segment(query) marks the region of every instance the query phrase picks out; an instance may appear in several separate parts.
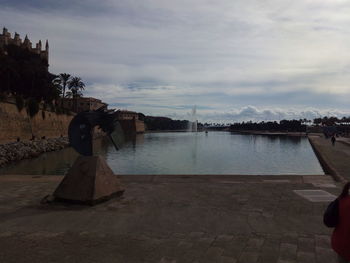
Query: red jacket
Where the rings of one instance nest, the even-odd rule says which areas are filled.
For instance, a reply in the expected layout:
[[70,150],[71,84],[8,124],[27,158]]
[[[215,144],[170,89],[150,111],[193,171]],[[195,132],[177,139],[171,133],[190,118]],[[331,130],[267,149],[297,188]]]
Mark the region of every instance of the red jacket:
[[345,259],[349,261],[350,261],[350,196],[346,196],[348,197],[342,198],[339,201],[339,222],[332,235],[332,248],[341,256]]

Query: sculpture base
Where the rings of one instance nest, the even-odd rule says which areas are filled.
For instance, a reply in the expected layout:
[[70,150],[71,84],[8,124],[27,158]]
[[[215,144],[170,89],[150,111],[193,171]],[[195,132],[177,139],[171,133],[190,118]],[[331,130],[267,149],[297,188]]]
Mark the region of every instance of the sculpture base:
[[110,168],[104,159],[99,156],[79,156],[75,162],[56,189],[53,195],[56,201],[62,201],[72,203],[93,205],[110,199],[113,197],[123,195],[124,190],[118,178]]

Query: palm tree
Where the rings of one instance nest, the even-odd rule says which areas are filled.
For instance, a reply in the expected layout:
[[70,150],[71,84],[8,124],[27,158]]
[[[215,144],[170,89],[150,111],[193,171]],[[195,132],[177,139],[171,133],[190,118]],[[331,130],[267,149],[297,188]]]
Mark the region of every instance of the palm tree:
[[[69,84],[71,79],[71,75],[66,73],[61,73],[53,80],[53,84],[61,90],[62,94],[62,98],[66,98],[65,97],[65,94],[66,88]],[[63,107],[63,99],[61,101],[61,107]]]
[[66,73],[60,73],[57,78],[56,78],[53,80],[54,84],[60,85],[61,86],[62,94],[63,99],[65,96],[65,92],[66,88],[69,84],[71,80],[71,75]]
[[66,98],[73,98],[73,95],[71,91],[67,91],[65,97]]
[[80,77],[73,77],[69,82],[69,83],[68,87],[70,91],[74,101],[74,110],[77,111],[77,98],[82,96],[82,90],[84,90],[85,85]]

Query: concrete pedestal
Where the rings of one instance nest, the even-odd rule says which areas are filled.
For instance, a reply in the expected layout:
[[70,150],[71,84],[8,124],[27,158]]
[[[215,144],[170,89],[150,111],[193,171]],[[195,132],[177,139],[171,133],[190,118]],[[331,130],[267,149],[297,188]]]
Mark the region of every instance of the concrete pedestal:
[[77,203],[93,205],[100,202],[107,200],[115,196],[122,195],[124,190],[118,178],[109,167],[104,159],[99,156],[79,156],[75,162],[56,189],[54,193],[55,200],[61,201],[65,201],[73,203]]

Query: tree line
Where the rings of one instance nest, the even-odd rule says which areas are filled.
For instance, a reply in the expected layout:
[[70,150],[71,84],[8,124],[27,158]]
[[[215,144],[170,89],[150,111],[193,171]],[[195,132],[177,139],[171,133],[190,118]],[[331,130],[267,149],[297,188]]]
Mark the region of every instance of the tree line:
[[[219,124],[207,123],[203,124],[199,123],[198,124],[199,129],[204,128],[214,130],[225,130],[228,126],[230,130],[234,130],[239,131],[239,130],[246,131],[250,130],[259,131],[294,132],[306,132],[307,126],[312,124],[316,125],[329,126],[337,126],[338,131],[349,131],[350,123],[350,117],[344,117],[340,118],[334,117],[324,117],[322,118],[317,118],[312,121],[312,120],[303,119],[295,120],[267,121],[257,122],[248,121],[246,122],[239,122],[232,124]],[[146,125],[148,130],[187,130],[189,122],[188,120],[173,120],[167,117],[162,117],[146,116],[139,112],[139,119],[144,121]]]
[[139,113],[139,119],[144,121],[145,124],[147,128],[147,130],[187,130],[188,128],[188,123],[190,123],[186,120],[173,120],[170,118],[164,117],[160,117],[146,116],[142,114],[141,113],[141,117]]
[[330,117],[324,116],[326,117],[319,118],[315,118],[313,121],[314,124],[319,125],[333,126],[334,125],[349,125],[350,123],[350,117],[344,117],[340,118],[334,117]]
[[[55,87],[59,92],[62,98],[75,98],[82,97],[83,95],[82,91],[85,89],[85,85],[81,78],[72,76],[70,74],[64,73],[60,73],[52,82]],[[67,88],[69,90],[66,92]]]
[[[74,77],[69,74],[65,73],[60,73],[52,82],[56,88],[61,96],[62,97],[60,106],[63,108],[63,98],[72,98],[73,100],[73,106],[72,110],[76,112],[77,110],[77,100],[78,98],[83,96],[82,92],[85,88],[85,84],[84,83],[80,77]],[[67,88],[69,90],[66,92]]]
[[230,130],[239,131],[241,130],[244,131],[252,130],[257,131],[268,131],[289,132],[306,132],[306,125],[301,122],[303,121],[299,120],[282,120],[279,122],[275,121],[271,121],[265,122],[264,121],[260,122],[259,123],[250,121],[246,122],[236,123],[230,125]]

